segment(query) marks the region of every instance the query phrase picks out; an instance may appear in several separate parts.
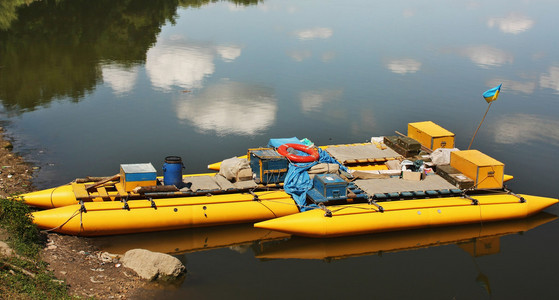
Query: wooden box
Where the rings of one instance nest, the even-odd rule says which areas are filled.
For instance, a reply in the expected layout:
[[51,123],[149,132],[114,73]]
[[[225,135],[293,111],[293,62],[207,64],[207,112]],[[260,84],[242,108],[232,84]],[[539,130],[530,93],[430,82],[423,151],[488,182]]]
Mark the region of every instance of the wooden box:
[[477,150],[467,150],[463,151],[455,151],[451,152],[450,165],[474,181],[474,186],[478,189],[498,189],[503,187],[504,171],[504,164]]
[[418,150],[409,150],[400,145],[399,138],[395,136],[385,136],[384,139],[384,144],[386,145],[399,154],[405,157],[411,157],[418,154],[420,152],[418,148]]
[[409,151],[415,151],[419,152],[421,149],[421,144],[413,138],[401,136],[399,137],[398,138],[398,145]]
[[120,164],[120,181],[126,192],[130,192],[137,187],[154,186],[157,184],[156,179],[156,171],[151,163],[141,163],[137,164]]
[[437,174],[446,180],[460,189],[468,189],[474,187],[474,181],[468,177],[463,174],[455,168],[449,165],[439,165],[436,169],[436,174]]
[[438,148],[454,148],[454,133],[451,132],[430,121],[426,121],[424,122],[417,122],[408,124],[408,131],[407,135],[411,138],[416,140],[422,145],[429,149],[434,150]]

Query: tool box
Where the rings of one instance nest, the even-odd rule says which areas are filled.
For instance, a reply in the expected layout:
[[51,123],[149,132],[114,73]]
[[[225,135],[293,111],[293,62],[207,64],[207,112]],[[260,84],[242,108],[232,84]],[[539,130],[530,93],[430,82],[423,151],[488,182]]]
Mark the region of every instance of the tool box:
[[347,199],[347,194],[348,182],[342,179],[339,175],[335,174],[317,174],[313,180],[313,187],[307,194],[310,198],[316,202],[323,202],[339,200],[343,200]]
[[468,189],[474,187],[474,181],[470,178],[466,176],[459,171],[455,168],[449,165],[438,165],[436,169],[436,174],[437,174],[446,180],[460,189]]
[[255,178],[254,177],[256,183],[269,184],[271,183],[276,184],[284,181],[288,168],[289,163],[287,159],[272,148],[257,148],[255,149],[248,149],[248,155],[249,163]]
[[157,174],[155,169],[151,163],[140,163],[136,164],[120,164],[120,181],[126,192],[132,192],[136,187],[155,186],[157,183],[156,178]]
[[408,137],[417,140],[422,145],[429,149],[434,150],[438,148],[454,148],[454,134],[431,121],[408,123]]
[[450,165],[474,181],[474,186],[478,189],[499,189],[503,187],[504,173],[504,164],[477,150],[466,150],[462,151],[455,151],[451,152]]

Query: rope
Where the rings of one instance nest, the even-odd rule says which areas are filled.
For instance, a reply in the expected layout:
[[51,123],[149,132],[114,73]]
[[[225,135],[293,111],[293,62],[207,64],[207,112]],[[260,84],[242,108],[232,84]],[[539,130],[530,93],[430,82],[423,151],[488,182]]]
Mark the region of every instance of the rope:
[[81,218],[81,212],[82,212],[81,208],[77,210],[76,210],[67,220],[60,225],[56,227],[49,229],[43,230],[43,232],[48,232],[59,229],[67,223],[79,213],[80,213],[80,227],[84,227],[83,226]]

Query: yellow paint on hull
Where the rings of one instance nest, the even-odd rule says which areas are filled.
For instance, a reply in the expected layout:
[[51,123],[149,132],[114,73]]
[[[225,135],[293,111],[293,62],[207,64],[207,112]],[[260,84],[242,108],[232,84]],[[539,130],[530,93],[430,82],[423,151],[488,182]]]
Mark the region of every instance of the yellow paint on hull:
[[232,194],[178,198],[154,199],[156,208],[151,208],[151,201],[141,200],[128,201],[129,209],[123,209],[123,203],[114,201],[106,202],[90,202],[83,204],[87,212],[80,212],[80,205],[71,205],[32,213],[34,222],[42,229],[52,229],[57,232],[74,235],[89,236],[109,235],[153,231],[242,223],[255,222],[297,213],[298,209],[291,197],[284,192],[277,191],[273,192],[258,192],[259,201],[255,201],[251,194]]
[[[433,228],[400,232],[392,232],[369,235],[354,236],[320,240],[300,238],[294,238],[278,243],[276,242],[262,245],[261,253],[256,257],[262,259],[341,259],[349,257],[368,255],[380,252],[393,252],[458,243],[465,250],[474,256],[494,253],[499,250],[499,237],[510,234],[527,231],[557,219],[556,215],[543,212],[528,218],[499,222],[493,222],[482,224],[473,224],[458,226]],[[481,241],[484,246],[480,248],[476,241]],[[489,242],[492,247],[486,247]]]
[[474,196],[478,201],[480,205],[472,205],[472,201],[465,198],[455,197],[415,200],[394,201],[381,203],[384,209],[383,213],[377,211],[376,207],[366,204],[343,205],[327,207],[332,213],[332,217],[326,217],[323,210],[317,209],[293,215],[257,223],[255,227],[283,232],[295,235],[311,237],[334,237],[403,230],[484,222],[524,218],[534,214],[558,202],[558,199],[534,196],[522,195],[527,201],[522,204],[516,196],[505,194],[490,195]]

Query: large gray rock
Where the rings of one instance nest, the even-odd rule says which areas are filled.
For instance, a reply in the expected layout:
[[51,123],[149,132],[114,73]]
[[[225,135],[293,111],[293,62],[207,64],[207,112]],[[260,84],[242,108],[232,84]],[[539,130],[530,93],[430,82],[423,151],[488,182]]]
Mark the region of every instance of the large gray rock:
[[10,248],[8,244],[2,241],[0,241],[0,257],[11,257],[14,253],[12,249]]
[[168,254],[153,252],[143,249],[134,249],[126,252],[121,260],[122,265],[133,270],[142,278],[150,280],[155,280],[161,278],[175,278],[183,274],[186,269],[180,260]]

